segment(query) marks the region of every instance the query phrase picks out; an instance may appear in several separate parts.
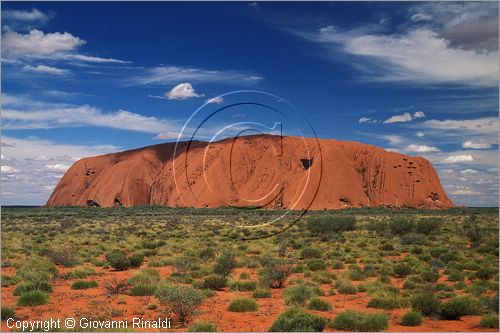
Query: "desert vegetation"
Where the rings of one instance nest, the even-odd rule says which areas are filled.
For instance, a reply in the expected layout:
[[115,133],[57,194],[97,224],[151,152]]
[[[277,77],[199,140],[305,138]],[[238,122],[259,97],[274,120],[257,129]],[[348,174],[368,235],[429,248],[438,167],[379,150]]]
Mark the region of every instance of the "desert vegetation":
[[230,224],[257,225],[279,216],[280,212],[256,209],[246,210],[231,208],[209,209],[172,209],[163,207],[111,208],[4,208],[2,213],[2,328],[6,331],[5,320],[11,318],[38,319],[42,317],[90,317],[106,319],[171,317],[174,330],[203,331],[342,331],[422,330],[461,331],[498,330],[498,209],[455,209],[443,211],[372,209],[309,212],[295,224],[291,224],[302,212],[294,212],[279,222],[256,228],[235,228]]

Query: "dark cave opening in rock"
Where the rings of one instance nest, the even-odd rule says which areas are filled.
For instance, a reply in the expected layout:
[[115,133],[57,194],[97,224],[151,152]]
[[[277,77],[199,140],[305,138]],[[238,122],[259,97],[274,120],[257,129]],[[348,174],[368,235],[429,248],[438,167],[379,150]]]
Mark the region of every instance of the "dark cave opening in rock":
[[312,158],[310,159],[302,159],[300,160],[304,169],[304,170],[308,170],[312,165],[313,164],[313,160]]
[[86,206],[89,207],[100,207],[100,204],[97,202],[93,200],[87,200]]

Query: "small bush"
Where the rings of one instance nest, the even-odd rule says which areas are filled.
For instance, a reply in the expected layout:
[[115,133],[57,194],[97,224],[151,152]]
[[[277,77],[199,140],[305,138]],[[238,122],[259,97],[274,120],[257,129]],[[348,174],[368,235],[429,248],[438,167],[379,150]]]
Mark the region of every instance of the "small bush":
[[417,221],[415,226],[416,232],[428,235],[432,233],[436,233],[439,232],[443,224],[443,220],[434,218],[428,218],[424,219],[420,219]]
[[254,299],[248,298],[239,297],[234,299],[230,302],[228,310],[232,312],[250,312],[257,311],[258,309],[258,305],[257,303]]
[[97,275],[97,272],[92,268],[86,267],[82,269],[75,269],[67,273],[63,276],[66,279],[83,279],[88,277],[89,276],[93,275]]
[[139,268],[142,264],[144,260],[144,255],[140,254],[141,253],[137,253],[135,254],[134,254],[129,257],[130,265],[131,268]]
[[209,322],[203,322],[199,321],[201,322],[196,322],[189,326],[188,331],[191,332],[217,332],[217,328],[216,324]]
[[261,275],[260,280],[262,284],[271,288],[283,288],[289,276],[291,275],[293,266],[291,260],[279,259],[270,259],[265,262]]
[[483,280],[487,280],[494,276],[497,271],[497,270],[487,267],[481,267],[478,271],[477,269],[476,275],[479,279]]
[[422,316],[419,312],[415,311],[411,311],[404,314],[401,319],[401,325],[404,326],[417,326],[421,324],[422,322]]
[[356,222],[354,217],[341,217],[343,216],[332,217],[328,217],[318,217],[310,218],[307,222],[307,228],[312,234],[319,235],[324,235],[330,233],[335,233],[356,230]]
[[201,292],[193,288],[180,285],[175,285],[164,283],[165,284],[160,284],[155,292],[155,296],[173,313],[182,324],[186,323],[201,304],[203,300],[203,297]]
[[237,266],[236,258],[234,253],[232,252],[225,252],[219,257],[218,257],[214,267],[214,273],[225,277],[229,276],[232,272]]
[[108,297],[113,296],[119,294],[125,294],[129,288],[129,284],[128,284],[127,280],[122,280],[115,278],[117,277],[112,277],[114,278],[109,279],[104,282],[104,287],[106,291],[106,294]]
[[399,307],[399,303],[394,297],[388,296],[387,296],[380,297],[375,297],[371,299],[368,303],[368,307],[382,309],[391,310]]
[[23,292],[17,301],[17,306],[21,307],[25,307],[43,305],[48,303],[49,302],[49,298],[48,294],[42,291],[36,290],[32,290],[34,291],[28,291],[24,293]]
[[404,277],[412,273],[412,268],[410,264],[406,262],[402,262],[395,264],[393,267],[394,274],[399,277]]
[[332,305],[329,302],[317,297],[312,299],[311,300],[308,307],[308,308],[312,310],[323,311],[329,311],[332,309]]
[[14,309],[10,307],[6,307],[2,306],[1,309],[1,319],[2,321],[6,321],[7,319],[11,318],[15,319],[15,313]]
[[243,281],[239,280],[231,283],[230,288],[231,291],[253,291],[256,289],[256,285],[257,285],[255,281]]
[[425,293],[420,293],[413,296],[411,300],[411,303],[413,310],[418,311],[424,315],[429,315],[434,314],[438,312],[438,308],[440,304],[439,300],[433,294],[424,292]]
[[489,314],[482,317],[478,326],[484,328],[499,328],[499,319],[498,315],[494,314]]
[[292,308],[280,314],[274,322],[269,330],[271,332],[319,332],[323,331],[326,325],[327,321],[326,319],[309,313],[304,310],[300,308]]
[[75,290],[79,290],[93,288],[98,286],[98,285],[97,281],[93,280],[77,280],[71,285],[71,289]]
[[340,280],[336,282],[336,286],[340,294],[356,294],[358,291],[356,287],[350,281],[344,280]]
[[440,315],[443,319],[450,320],[459,320],[462,316],[469,315],[475,315],[481,313],[482,305],[477,301],[469,297],[458,297],[446,302],[441,304],[439,311]]
[[53,291],[53,290],[52,286],[47,282],[41,281],[36,284],[29,282],[25,282],[18,285],[16,287],[14,291],[14,296],[18,296],[25,292],[30,291],[37,290],[49,293]]
[[272,294],[270,290],[268,289],[262,288],[258,288],[252,293],[252,297],[259,299],[260,298],[271,298],[272,296]]
[[317,259],[309,261],[307,265],[310,270],[313,271],[319,271],[326,270],[326,266],[324,262],[323,261],[319,259]]
[[113,250],[106,254],[106,259],[112,268],[122,271],[127,269],[130,268],[130,261],[129,259],[123,251],[119,250]]
[[65,267],[72,267],[78,265],[79,261],[76,255],[77,253],[76,248],[66,248],[62,249],[45,249],[40,252],[40,254],[50,259],[54,264],[61,265]]
[[140,271],[133,276],[129,281],[132,287],[130,294],[132,296],[150,296],[154,295],[157,286],[160,281],[160,276],[159,272],[153,269],[149,268]]
[[404,218],[393,218],[389,223],[389,229],[392,234],[398,235],[402,235],[406,233],[411,232],[414,228],[414,224],[413,220],[411,220]]
[[317,259],[322,257],[322,251],[318,248],[311,247],[307,247],[307,248],[302,249],[301,254],[301,258],[304,259]]
[[386,314],[381,313],[369,314],[365,314],[361,312],[350,310],[348,310],[343,312],[336,316],[331,325],[335,329],[351,331],[363,331],[367,332],[376,331],[381,331],[388,328],[388,318]]
[[285,303],[288,305],[301,306],[305,304],[312,296],[312,292],[311,288],[302,284],[294,286],[285,289],[284,294]]
[[210,275],[203,280],[203,282],[202,286],[204,289],[219,290],[223,289],[226,285],[227,281],[227,278],[223,276],[217,275]]

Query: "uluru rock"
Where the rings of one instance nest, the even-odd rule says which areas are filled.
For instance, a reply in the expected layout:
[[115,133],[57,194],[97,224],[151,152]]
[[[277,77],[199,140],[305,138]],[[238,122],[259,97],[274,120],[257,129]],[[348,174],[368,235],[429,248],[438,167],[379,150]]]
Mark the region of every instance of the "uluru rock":
[[454,207],[441,185],[437,174],[429,161],[420,157],[411,157],[366,144],[328,139],[319,139],[265,135],[254,135],[227,139],[211,143],[198,141],[175,143],[165,143],[133,150],[82,159],[73,164],[62,178],[47,202],[47,206],[98,206],[102,207],[148,205],[163,205],[173,207],[198,207],[243,206],[296,209],[336,209],[352,207],[408,207],[438,209]]

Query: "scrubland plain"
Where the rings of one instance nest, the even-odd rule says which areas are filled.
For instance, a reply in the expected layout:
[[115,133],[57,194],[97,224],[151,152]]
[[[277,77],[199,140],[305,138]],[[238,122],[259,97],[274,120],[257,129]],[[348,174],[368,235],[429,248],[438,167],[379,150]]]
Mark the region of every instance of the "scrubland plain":
[[360,209],[333,211],[312,211],[299,218],[302,212],[292,212],[283,219],[262,227],[246,228],[268,222],[283,213],[277,210],[223,208],[217,209],[172,209],[163,207],[105,208],[7,208],[2,209],[2,330],[7,332],[6,319],[10,317],[25,320],[45,318],[86,317],[101,320],[139,317],[149,319],[171,317],[174,331],[489,331],[498,331],[498,209],[457,209],[441,211],[376,209]]

